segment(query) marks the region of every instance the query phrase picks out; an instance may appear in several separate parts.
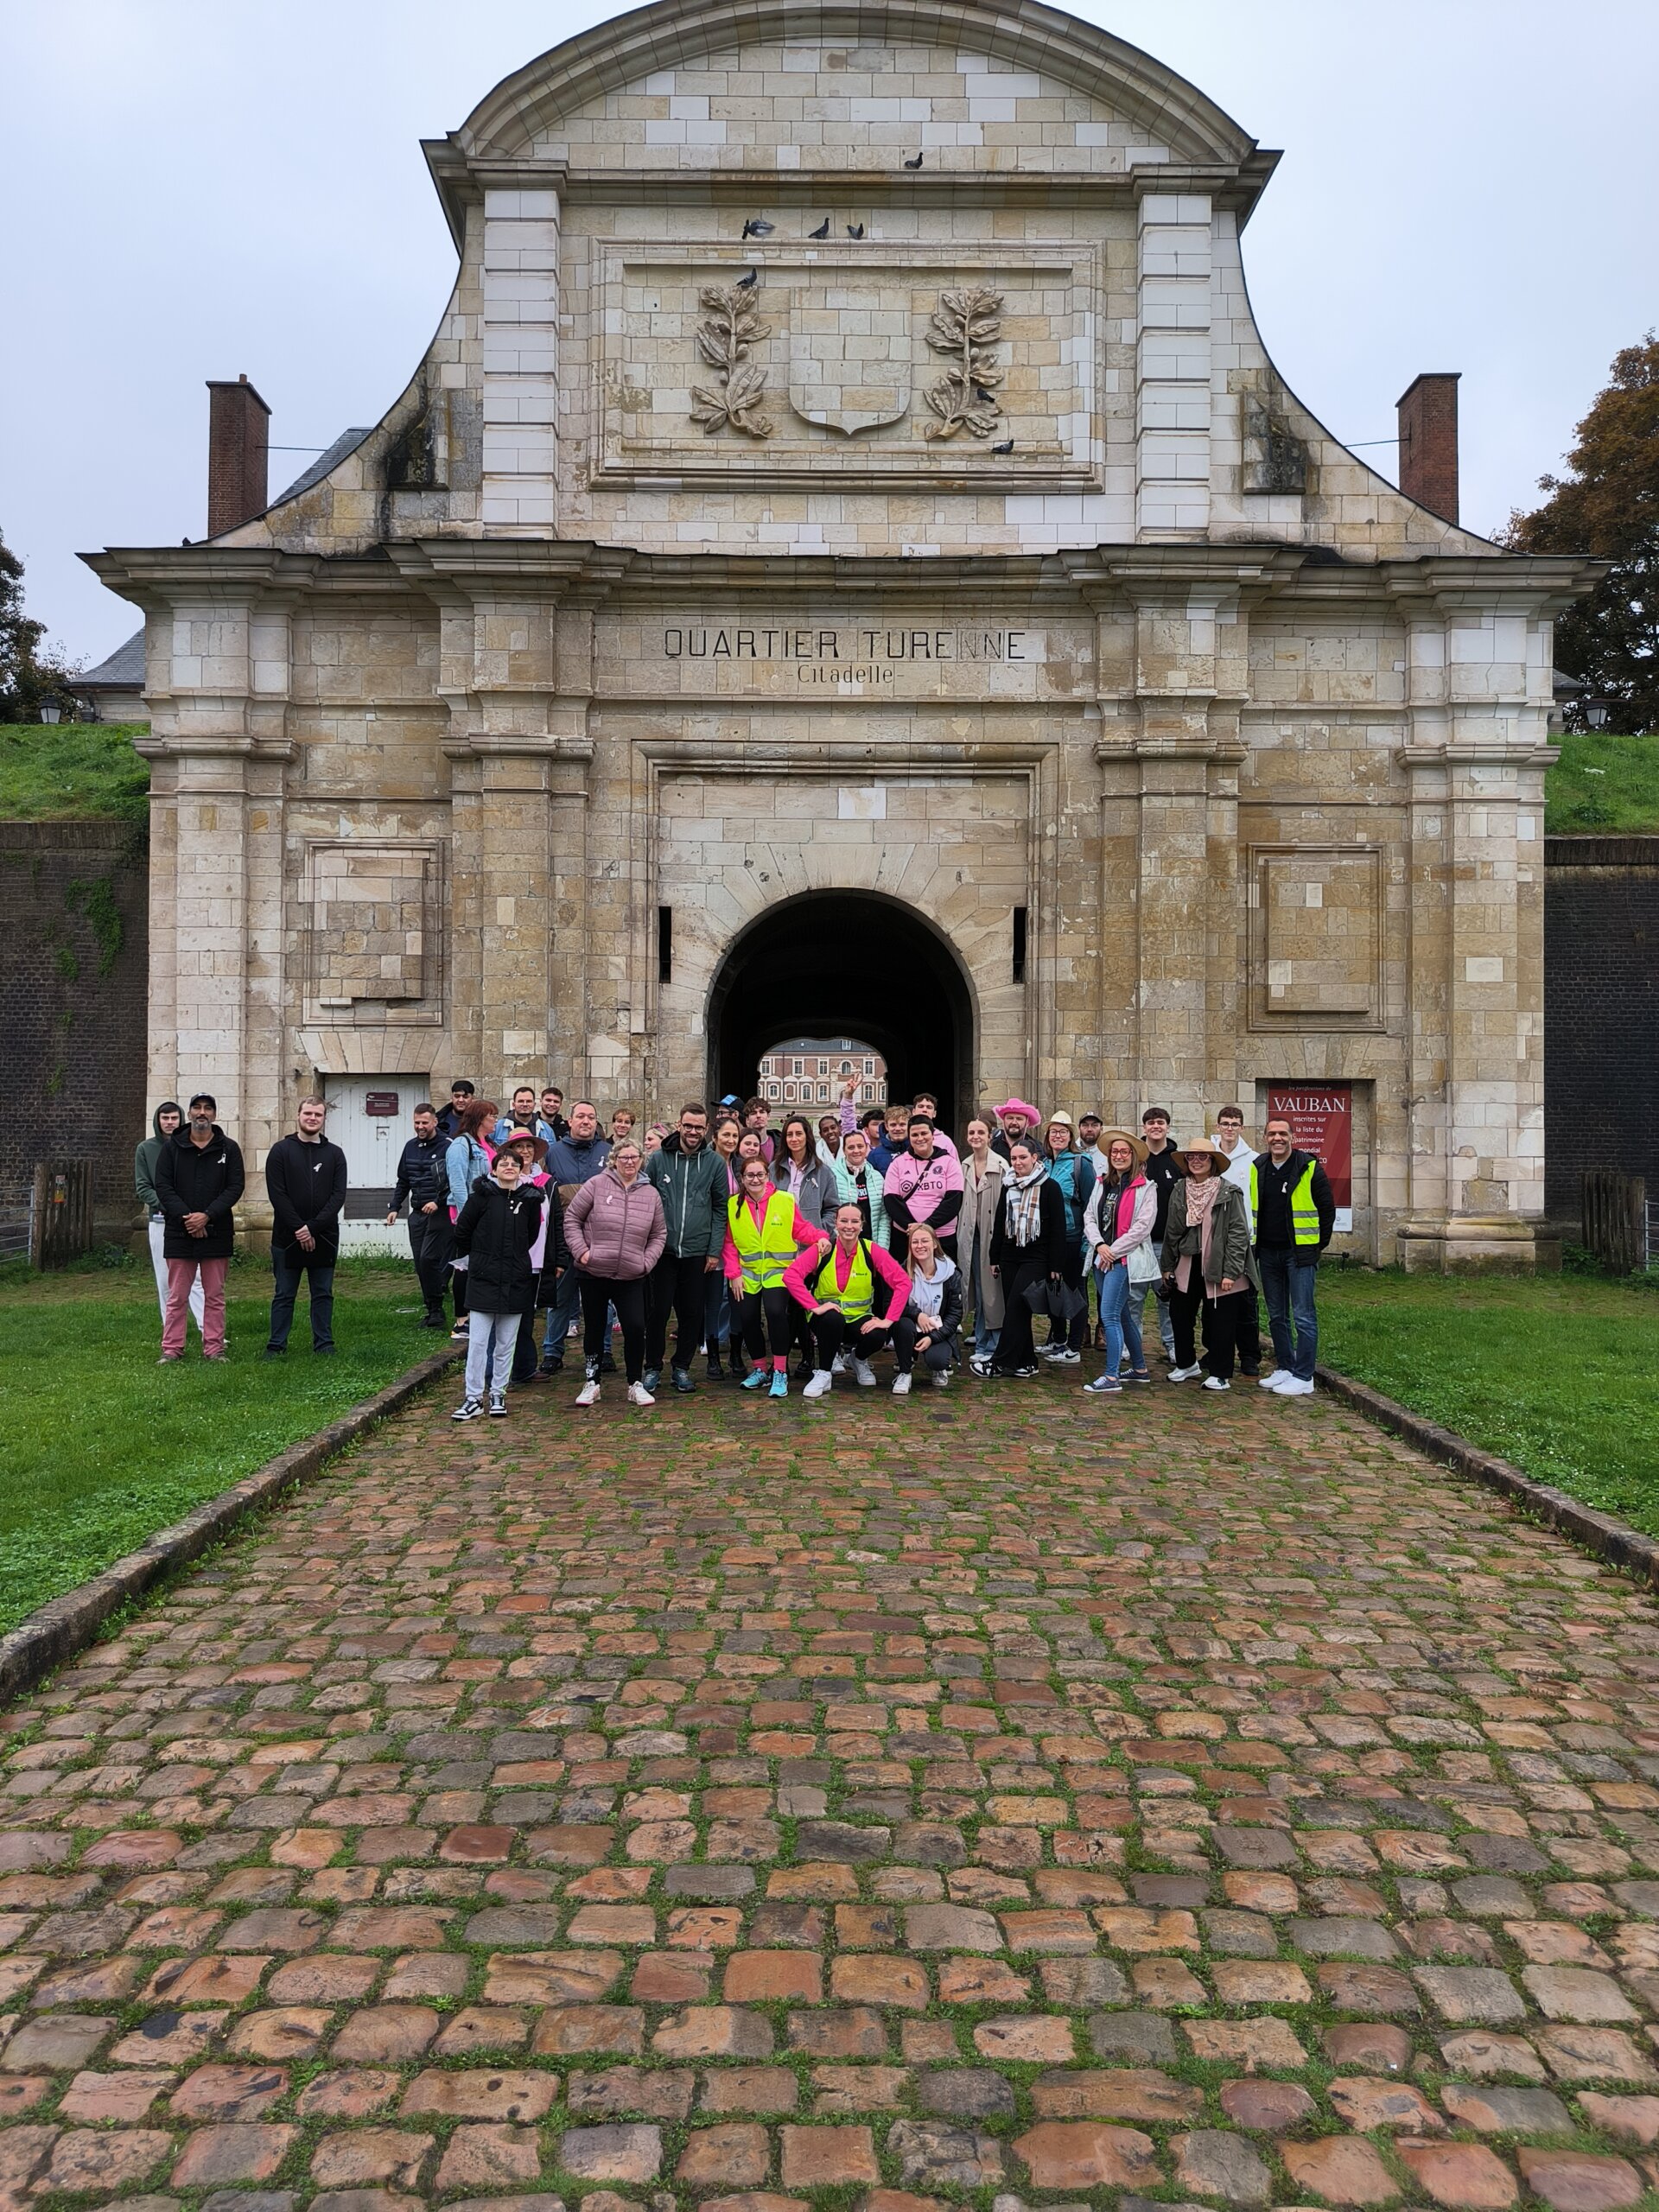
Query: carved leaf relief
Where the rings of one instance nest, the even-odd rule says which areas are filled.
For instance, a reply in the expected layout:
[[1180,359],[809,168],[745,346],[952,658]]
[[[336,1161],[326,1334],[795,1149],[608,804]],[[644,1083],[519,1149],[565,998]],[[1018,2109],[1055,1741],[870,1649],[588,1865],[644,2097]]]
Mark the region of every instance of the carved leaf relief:
[[976,437],[988,438],[1000,425],[1002,415],[995,393],[1006,373],[997,364],[995,349],[1001,339],[1003,296],[984,287],[943,290],[930,321],[925,340],[931,350],[951,358],[952,365],[924,395],[934,419],[925,426],[929,439],[948,438],[964,429]]
[[692,387],[691,418],[710,436],[727,428],[757,439],[767,437],[773,428],[771,419],[757,411],[765,392],[768,373],[747,358],[771,330],[758,316],[754,285],[703,288],[698,300],[705,314],[696,330],[696,348],[702,361],[721,373],[717,385]]

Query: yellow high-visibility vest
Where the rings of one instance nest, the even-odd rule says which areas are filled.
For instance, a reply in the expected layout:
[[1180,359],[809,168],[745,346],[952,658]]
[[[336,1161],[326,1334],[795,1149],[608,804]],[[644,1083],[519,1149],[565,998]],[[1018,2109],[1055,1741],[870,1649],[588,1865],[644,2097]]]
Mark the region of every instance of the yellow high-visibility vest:
[[741,1268],[741,1287],[746,1294],[779,1286],[798,1249],[792,1230],[797,1203],[788,1193],[774,1188],[768,1196],[762,1220],[758,1224],[747,1198],[736,1195],[728,1201],[728,1224]]
[[835,1305],[847,1323],[863,1320],[872,1314],[874,1300],[874,1278],[866,1241],[861,1237],[854,1249],[844,1287],[838,1285],[836,1278],[836,1252],[833,1248],[818,1270],[811,1286],[816,1301]]
[[[1294,1246],[1317,1248],[1319,1242],[1319,1221],[1312,1191],[1316,1163],[1311,1157],[1290,1193],[1290,1215]],[[1253,1160],[1250,1170],[1250,1196],[1253,1219],[1260,1224],[1260,1205],[1258,1163]]]

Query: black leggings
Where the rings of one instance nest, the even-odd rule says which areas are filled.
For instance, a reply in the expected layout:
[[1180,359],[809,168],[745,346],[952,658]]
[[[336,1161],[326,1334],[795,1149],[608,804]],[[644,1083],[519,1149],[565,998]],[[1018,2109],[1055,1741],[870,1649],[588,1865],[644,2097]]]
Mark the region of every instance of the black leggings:
[[645,1277],[625,1281],[584,1274],[580,1277],[584,1325],[584,1353],[586,1360],[595,1366],[609,1346],[609,1307],[614,1303],[622,1332],[626,1378],[631,1385],[643,1377],[647,1281]]
[[1195,1363],[1194,1320],[1201,1318],[1205,1355],[1202,1363],[1208,1372],[1224,1381],[1231,1378],[1236,1352],[1242,1353],[1255,1328],[1255,1303],[1253,1286],[1212,1300],[1199,1286],[1195,1262],[1192,1287],[1185,1292],[1173,1288],[1169,1303],[1179,1365],[1188,1368]]
[[791,1338],[791,1309],[796,1309],[796,1302],[779,1284],[760,1291],[746,1293],[736,1306],[744,1346],[751,1360],[758,1362],[767,1356],[768,1344],[772,1359],[786,1361]]
[[956,1361],[956,1332],[930,1332],[925,1336],[918,1332],[914,1316],[906,1313],[894,1325],[892,1331],[896,1368],[899,1373],[911,1372],[919,1351],[924,1369],[934,1374],[947,1371]]
[[830,1370],[835,1358],[843,1351],[849,1357],[868,1361],[887,1346],[893,1332],[886,1327],[864,1334],[862,1320],[848,1322],[838,1309],[833,1308],[812,1319],[812,1333],[817,1350],[817,1366],[819,1370]]

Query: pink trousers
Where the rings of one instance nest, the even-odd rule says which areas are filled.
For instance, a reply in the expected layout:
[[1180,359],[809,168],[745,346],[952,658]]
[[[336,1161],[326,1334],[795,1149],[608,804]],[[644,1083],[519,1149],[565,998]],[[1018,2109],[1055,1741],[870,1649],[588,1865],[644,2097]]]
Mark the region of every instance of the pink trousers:
[[169,1259],[166,1262],[168,1285],[162,1330],[162,1356],[173,1357],[181,1355],[186,1341],[190,1292],[200,1273],[204,1299],[202,1335],[204,1356],[213,1357],[222,1352],[225,1335],[225,1291],[229,1260],[221,1258],[200,1261]]

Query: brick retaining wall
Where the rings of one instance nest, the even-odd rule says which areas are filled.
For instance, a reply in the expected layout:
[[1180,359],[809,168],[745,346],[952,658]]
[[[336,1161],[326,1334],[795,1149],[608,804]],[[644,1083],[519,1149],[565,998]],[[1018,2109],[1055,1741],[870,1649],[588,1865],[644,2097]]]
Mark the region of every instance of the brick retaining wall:
[[0,1206],[11,1211],[28,1191],[36,1160],[50,1156],[90,1157],[93,1161],[101,1230],[113,1234],[133,1208],[131,1150],[146,1129],[147,863],[130,826],[100,821],[33,822],[0,821],[0,1034],[5,1046],[5,1110],[0,1114]]

